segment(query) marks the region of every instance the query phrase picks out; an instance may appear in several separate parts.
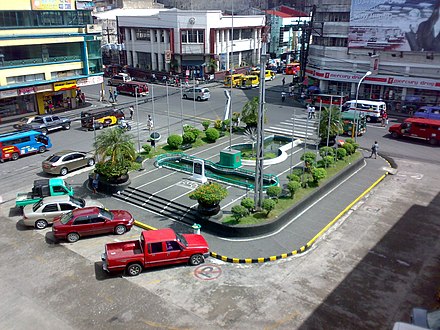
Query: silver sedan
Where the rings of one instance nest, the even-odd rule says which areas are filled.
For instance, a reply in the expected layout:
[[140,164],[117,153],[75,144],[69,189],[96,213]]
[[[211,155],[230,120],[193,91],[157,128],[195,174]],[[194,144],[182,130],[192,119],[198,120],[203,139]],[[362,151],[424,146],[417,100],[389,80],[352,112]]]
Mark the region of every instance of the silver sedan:
[[87,166],[93,166],[95,163],[94,155],[89,153],[78,151],[67,150],[63,150],[52,155],[42,162],[42,168],[45,173],[59,175],[63,176],[71,171]]

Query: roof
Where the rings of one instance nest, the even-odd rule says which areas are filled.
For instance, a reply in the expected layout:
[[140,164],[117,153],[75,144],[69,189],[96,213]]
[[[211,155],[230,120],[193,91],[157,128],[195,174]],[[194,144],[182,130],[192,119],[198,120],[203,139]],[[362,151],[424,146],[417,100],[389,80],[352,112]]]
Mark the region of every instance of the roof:
[[64,180],[60,178],[51,178],[49,181],[50,185],[64,185]]
[[283,12],[276,10],[266,10],[266,13],[270,15],[278,16],[284,18],[293,17],[293,16]]
[[44,197],[43,199],[43,203],[47,203],[62,202],[67,202],[70,200],[70,196],[68,195],[59,195],[57,196],[52,196]]
[[282,5],[283,6],[280,6],[278,10],[286,14],[290,15],[290,17],[306,17],[310,16],[306,13],[298,10],[296,10],[290,7]]
[[405,122],[417,123],[424,124],[428,124],[440,126],[440,120],[433,119],[417,118],[413,117],[415,118],[409,118],[405,119]]
[[117,15],[118,16],[149,16],[156,15],[161,11],[166,11],[169,9],[131,9],[117,8],[119,9],[110,10],[102,12],[92,13],[92,15],[98,19],[103,20],[109,19],[112,20],[116,20]]
[[142,232],[143,240],[144,238],[145,242],[166,241],[174,240],[176,239],[176,235],[173,229],[169,228],[163,228],[165,229],[152,230],[148,231],[146,230]]

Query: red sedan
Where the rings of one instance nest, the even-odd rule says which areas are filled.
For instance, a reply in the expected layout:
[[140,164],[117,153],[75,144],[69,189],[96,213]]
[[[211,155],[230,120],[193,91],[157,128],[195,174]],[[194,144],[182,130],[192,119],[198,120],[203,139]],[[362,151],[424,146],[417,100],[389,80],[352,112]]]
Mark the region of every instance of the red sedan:
[[98,207],[87,207],[74,210],[55,219],[53,225],[52,230],[56,239],[65,239],[71,243],[78,241],[80,237],[107,233],[114,233],[118,235],[121,235],[130,230],[134,222],[133,216],[129,212],[122,210],[109,210]]

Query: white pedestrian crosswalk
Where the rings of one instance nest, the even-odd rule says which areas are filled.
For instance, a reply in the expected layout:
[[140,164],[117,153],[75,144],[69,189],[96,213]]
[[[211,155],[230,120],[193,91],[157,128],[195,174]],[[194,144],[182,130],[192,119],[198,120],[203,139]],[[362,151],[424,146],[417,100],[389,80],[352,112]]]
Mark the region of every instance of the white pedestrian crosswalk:
[[318,140],[318,121],[315,117],[315,119],[300,118],[296,116],[275,125],[268,125],[265,128],[265,132],[273,134],[283,135],[291,137],[293,132],[294,138],[305,138],[313,140]]

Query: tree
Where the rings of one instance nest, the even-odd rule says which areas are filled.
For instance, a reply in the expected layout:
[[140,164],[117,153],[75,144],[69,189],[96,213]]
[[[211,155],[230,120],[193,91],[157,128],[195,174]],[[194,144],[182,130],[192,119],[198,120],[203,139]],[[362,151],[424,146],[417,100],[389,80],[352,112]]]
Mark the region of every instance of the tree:
[[253,199],[247,197],[242,199],[240,205],[244,207],[250,211],[251,211],[255,208],[255,204]]
[[232,214],[236,221],[237,221],[242,218],[249,215],[249,210],[243,206],[241,205],[234,205],[231,209]]
[[[321,113],[320,125],[319,130],[320,137],[322,141],[326,141],[328,136],[335,137],[343,131],[343,127],[342,123],[341,114],[339,108],[335,107],[331,107],[329,112],[328,108],[324,107]],[[329,124],[329,115],[330,117],[330,126]],[[330,134],[328,134],[329,130],[329,126],[330,128]]]
[[312,173],[314,183],[317,185],[319,184],[319,181],[325,178],[327,174],[327,171],[323,168],[313,168],[311,173]]
[[113,128],[105,131],[98,135],[93,145],[95,149],[97,162],[95,172],[101,175],[109,181],[120,177],[127,174],[136,156],[136,150],[132,141],[132,136],[125,131],[117,128]]
[[271,211],[275,208],[276,204],[276,202],[274,200],[270,199],[264,199],[262,204],[262,208],[267,212],[266,215],[267,217]]
[[210,73],[213,73],[217,71],[217,62],[214,58],[210,58],[207,64],[207,67]]
[[277,186],[271,186],[267,188],[266,193],[269,197],[274,199],[277,200],[281,194],[282,190],[281,187]]
[[314,165],[316,158],[316,154],[313,152],[306,152],[299,158],[305,162],[305,166],[309,172],[311,169]]
[[183,143],[183,139],[182,136],[174,134],[172,135],[170,135],[167,139],[167,143],[171,149],[178,149],[179,146]]
[[219,138],[220,134],[217,129],[213,128],[208,128],[205,132],[206,139],[210,142],[214,142]]
[[[254,97],[254,98],[247,102],[246,103],[243,107],[241,115],[242,121],[243,122],[249,127],[257,127],[258,119],[259,102],[259,98],[258,97]],[[266,123],[266,118],[265,113],[263,114],[264,118],[264,122]]]
[[301,186],[300,182],[291,180],[287,184],[287,188],[289,191],[291,195],[292,200],[293,199],[295,194],[301,187]]
[[208,183],[201,185],[189,194],[189,199],[197,200],[199,204],[210,205],[219,205],[220,201],[227,197],[228,193],[227,189],[218,183],[214,182],[212,183]]

